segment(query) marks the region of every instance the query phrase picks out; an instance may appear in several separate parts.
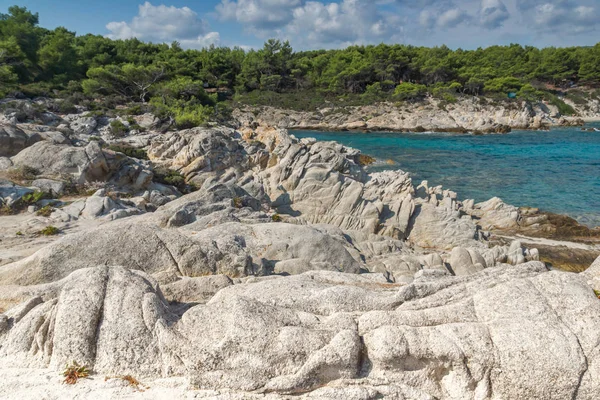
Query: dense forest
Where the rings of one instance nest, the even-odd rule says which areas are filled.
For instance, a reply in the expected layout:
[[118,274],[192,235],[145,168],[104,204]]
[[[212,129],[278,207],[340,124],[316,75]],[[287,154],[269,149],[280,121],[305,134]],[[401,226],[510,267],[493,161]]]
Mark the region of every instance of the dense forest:
[[[213,115],[218,103],[236,101],[252,104],[275,104],[280,106],[305,109],[322,105],[324,101],[341,101],[347,104],[366,104],[381,101],[415,101],[430,95],[451,102],[464,95],[481,95],[506,98],[508,92],[526,100],[546,100],[560,106],[568,113],[568,107],[556,96],[573,87],[600,88],[600,43],[592,47],[550,48],[541,49],[517,45],[495,46],[473,50],[452,50],[444,46],[429,48],[400,45],[353,46],[340,50],[294,51],[288,42],[268,40],[262,49],[246,51],[240,48],[212,47],[199,50],[185,50],[176,42],[169,44],[150,44],[136,39],[113,40],[97,35],[78,36],[62,27],[50,30],[39,27],[39,16],[22,7],[9,7],[7,14],[0,14],[0,95],[50,96],[64,98],[64,109],[83,103],[95,107],[134,102],[145,104],[158,114],[172,119],[180,126],[196,125]],[[577,91],[578,95],[589,95],[590,91]]]

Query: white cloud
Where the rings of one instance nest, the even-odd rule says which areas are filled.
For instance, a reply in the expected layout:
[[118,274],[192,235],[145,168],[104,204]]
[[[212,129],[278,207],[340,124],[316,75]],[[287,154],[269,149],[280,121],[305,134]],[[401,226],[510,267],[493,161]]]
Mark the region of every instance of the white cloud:
[[257,32],[262,32],[283,27],[293,20],[293,13],[296,8],[305,5],[305,0],[221,0],[221,3],[216,6],[216,10],[221,19],[235,21],[241,23],[248,29]]
[[287,33],[292,37],[304,37],[305,42],[321,45],[342,45],[375,41],[389,38],[391,34],[400,29],[399,20],[392,15],[386,15],[380,12],[377,7],[372,1],[364,0],[344,0],[340,3],[325,4],[315,1],[308,1],[304,6],[296,8],[293,13],[293,19],[287,27]]
[[[444,8],[439,8],[439,7],[422,10],[419,16],[419,22],[422,27],[429,29],[439,29],[444,30],[454,28],[471,19],[471,16],[462,9],[455,7],[451,4],[447,4]],[[445,8],[449,6],[451,8]]]
[[216,8],[218,16],[223,20],[229,20],[238,22],[248,31],[261,38],[276,37],[291,39],[301,47],[334,47],[352,44],[386,40],[401,30],[398,16],[381,12],[378,8],[382,1],[364,0],[343,0],[339,2],[310,0],[222,0]]
[[494,29],[498,28],[503,25],[504,22],[510,18],[510,14],[507,9],[506,5],[500,0],[481,0],[480,18],[480,22],[483,27],[490,29]]
[[154,6],[149,1],[139,6],[138,13],[129,23],[124,21],[107,23],[106,28],[111,32],[106,36],[113,39],[126,39],[135,37],[141,40],[156,42],[164,42],[179,41],[183,47],[192,48],[198,48],[218,43],[220,38],[219,33],[210,31],[208,23],[199,17],[197,13],[187,7],[180,8],[162,5]]
[[444,29],[453,28],[457,26],[466,20],[470,19],[469,15],[464,11],[458,8],[454,8],[446,11],[441,14],[438,18],[436,23],[437,27]]
[[534,9],[533,19],[535,30],[542,32],[560,32],[563,34],[574,34],[592,31],[600,28],[600,14],[598,8],[598,3],[594,2],[589,6],[587,2],[578,1],[560,0],[552,2],[548,1],[538,1]]

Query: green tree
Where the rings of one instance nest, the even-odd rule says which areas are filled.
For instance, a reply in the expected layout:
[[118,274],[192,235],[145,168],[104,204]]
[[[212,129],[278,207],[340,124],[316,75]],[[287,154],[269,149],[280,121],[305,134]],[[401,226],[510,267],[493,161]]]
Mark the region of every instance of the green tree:
[[59,27],[44,37],[38,54],[39,64],[42,71],[40,78],[42,80],[64,83],[79,77],[78,58],[77,52],[75,46],[75,34],[61,27]]
[[145,103],[152,88],[167,77],[164,68],[153,66],[137,66],[133,64],[126,64],[122,66],[109,65],[111,66],[92,68],[87,72],[88,80],[84,81],[82,85],[85,93],[90,94],[100,94],[119,95],[130,100],[140,101]]
[[40,39],[44,30],[37,27],[39,20],[38,13],[34,14],[30,12],[25,7],[13,6],[8,8],[8,14],[0,14],[0,39],[5,40],[12,38],[16,41],[20,51],[23,55],[22,63],[13,68],[23,82],[32,80],[37,72],[37,52],[39,48]]
[[595,84],[595,85],[600,84],[600,43],[594,46],[593,48],[585,50],[582,56],[582,59],[579,71],[579,78],[586,83]]

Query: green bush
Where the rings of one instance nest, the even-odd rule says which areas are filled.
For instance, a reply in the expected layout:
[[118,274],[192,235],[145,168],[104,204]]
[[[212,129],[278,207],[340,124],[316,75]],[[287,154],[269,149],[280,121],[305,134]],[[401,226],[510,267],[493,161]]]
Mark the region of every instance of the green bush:
[[136,115],[140,115],[144,113],[144,110],[143,110],[141,105],[137,104],[130,107],[126,110],[126,114],[129,115],[135,116]]
[[424,97],[427,93],[427,86],[419,84],[415,84],[408,82],[404,82],[396,87],[394,95],[398,100],[415,100]]
[[113,151],[122,153],[130,157],[144,160],[148,160],[147,152],[143,149],[139,149],[131,146],[125,143],[114,143],[116,144],[111,144],[108,148]]
[[38,216],[49,217],[52,213],[54,210],[54,208],[49,205],[46,205],[37,211],[36,214]]
[[58,111],[63,114],[70,114],[75,113],[77,112],[77,108],[76,108],[74,103],[70,100],[66,99],[59,102],[58,107]]
[[50,236],[57,235],[60,233],[60,230],[57,228],[53,226],[47,226],[40,231],[39,230],[39,234],[46,236]]
[[125,136],[128,132],[129,131],[128,127],[119,120],[116,119],[110,122],[110,128],[111,134],[115,137],[121,137]]
[[53,197],[48,193],[40,191],[35,191],[31,193],[28,193],[22,196],[21,201],[25,204],[30,205],[34,204],[43,199],[49,199]]
[[177,171],[163,168],[159,168],[154,171],[154,181],[158,183],[174,186],[182,192],[188,192],[189,190],[186,185],[185,178]]
[[568,115],[568,116],[577,114],[573,107],[567,104],[562,100],[553,94],[547,93],[545,95],[545,100],[546,100],[551,104],[557,107],[561,115]]

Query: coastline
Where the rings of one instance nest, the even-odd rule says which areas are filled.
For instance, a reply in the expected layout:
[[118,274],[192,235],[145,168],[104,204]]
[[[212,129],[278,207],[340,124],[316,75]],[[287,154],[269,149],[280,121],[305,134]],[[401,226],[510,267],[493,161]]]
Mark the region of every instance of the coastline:
[[241,126],[262,125],[294,130],[369,132],[416,132],[494,134],[502,134],[517,130],[546,130],[558,126],[582,126],[586,123],[600,121],[600,103],[593,101],[585,105],[570,105],[577,111],[575,116],[561,116],[557,107],[543,103],[531,103],[523,101],[493,101],[484,98],[468,97],[451,104],[430,98],[418,103],[381,103],[363,106],[356,106],[321,108],[315,111],[300,111],[263,106],[242,106],[234,110],[233,117]]

